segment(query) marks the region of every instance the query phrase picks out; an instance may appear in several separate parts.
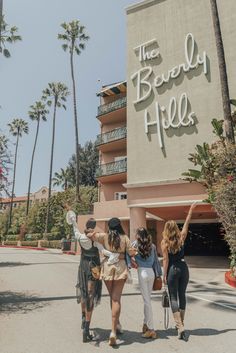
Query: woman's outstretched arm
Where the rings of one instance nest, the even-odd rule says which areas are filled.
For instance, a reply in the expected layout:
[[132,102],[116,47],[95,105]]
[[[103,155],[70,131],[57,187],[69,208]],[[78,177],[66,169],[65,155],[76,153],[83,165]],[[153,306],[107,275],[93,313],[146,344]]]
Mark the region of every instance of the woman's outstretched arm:
[[184,242],[187,236],[188,232],[189,225],[192,215],[192,213],[197,204],[197,202],[194,202],[190,207],[189,211],[184,224],[183,228],[181,232],[181,237],[183,242]]

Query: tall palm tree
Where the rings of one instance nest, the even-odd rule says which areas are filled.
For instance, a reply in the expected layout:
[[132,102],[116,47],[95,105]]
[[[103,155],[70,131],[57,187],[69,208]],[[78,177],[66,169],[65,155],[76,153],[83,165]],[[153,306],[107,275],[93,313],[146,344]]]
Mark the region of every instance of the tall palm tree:
[[69,50],[70,58],[70,63],[72,83],[74,114],[75,136],[76,168],[76,197],[78,202],[80,200],[79,187],[79,145],[78,122],[77,112],[76,95],[76,87],[74,71],[74,53],[80,55],[85,48],[85,43],[89,40],[89,36],[85,34],[85,27],[81,25],[79,20],[75,20],[68,23],[62,23],[61,26],[65,32],[58,35],[58,39],[64,41],[64,43],[62,46],[63,50],[65,51]]
[[3,12],[3,0],[0,0],[0,54],[2,54],[7,58],[9,58],[11,55],[9,51],[6,47],[6,43],[9,44],[17,42],[22,40],[22,38],[19,34],[18,36],[18,28],[15,26],[9,28],[9,25],[5,22]]
[[8,140],[5,135],[1,134],[0,135],[0,197],[1,195],[1,191],[5,189],[5,185],[7,180],[6,178],[7,168],[7,164],[9,163],[8,146]]
[[31,109],[28,113],[29,116],[32,121],[36,121],[37,123],[35,138],[32,154],[31,160],[30,171],[28,187],[27,199],[26,216],[27,216],[29,211],[30,197],[31,184],[33,167],[34,159],[35,152],[37,143],[39,130],[40,123],[41,119],[42,121],[46,121],[47,120],[46,116],[49,112],[41,101],[36,101],[35,104],[30,106],[30,110]]
[[19,138],[21,138],[24,133],[28,135],[29,127],[28,129],[28,124],[25,120],[21,119],[15,118],[12,122],[8,124],[10,132],[15,138],[16,136],[16,143],[14,161],[13,181],[12,186],[11,196],[10,209],[9,217],[8,230],[11,226],[12,218],[12,212],[14,193],[15,184],[16,172],[17,158],[18,150]]
[[52,132],[51,155],[50,163],[49,182],[49,187],[48,198],[47,213],[46,218],[45,233],[49,232],[48,231],[49,215],[50,211],[49,202],[51,195],[52,174],[53,166],[54,148],[55,136],[56,118],[57,108],[61,108],[62,106],[65,110],[66,109],[65,102],[66,102],[66,98],[69,94],[69,92],[67,86],[60,82],[56,83],[54,82],[50,83],[49,83],[47,88],[43,91],[43,94],[42,99],[46,102],[49,107],[53,104],[53,128]]
[[235,144],[235,138],[234,134],[233,123],[231,115],[230,99],[229,92],[228,81],[225,57],[224,48],[221,31],[220,22],[217,4],[217,0],[210,0],[212,14],[213,24],[215,35],[216,44],[219,67],[221,87],[222,100],[223,106],[224,122],[226,137],[226,142]]
[[61,173],[55,172],[54,177],[52,180],[53,182],[53,186],[59,186],[61,185],[64,190],[68,190],[66,189],[72,185],[70,185],[69,176],[69,172],[68,168],[65,169],[61,168]]

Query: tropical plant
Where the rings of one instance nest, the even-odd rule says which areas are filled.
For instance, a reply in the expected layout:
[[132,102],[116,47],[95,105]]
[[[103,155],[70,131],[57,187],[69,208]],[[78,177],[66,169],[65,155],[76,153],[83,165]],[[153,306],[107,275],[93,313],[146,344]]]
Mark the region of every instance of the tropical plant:
[[31,185],[33,166],[35,153],[38,137],[40,123],[41,119],[42,121],[46,121],[48,117],[46,117],[49,112],[41,101],[36,101],[35,104],[30,106],[30,110],[31,109],[28,113],[29,116],[32,121],[36,121],[37,123],[35,138],[32,154],[31,160],[30,171],[28,186],[27,201],[26,211],[26,215],[28,215],[30,202],[30,195]]
[[[66,85],[60,82],[54,83],[56,82],[51,82],[53,83],[49,83],[47,88],[43,91],[43,95],[42,97],[43,101],[45,101],[49,107],[53,104],[53,128],[52,132],[51,153],[50,163],[49,182],[49,187],[48,200],[50,199],[51,195],[52,174],[53,166],[54,148],[55,136],[56,118],[57,108],[61,108],[62,106],[65,110],[66,108],[65,104],[66,100],[66,97],[70,94]],[[49,210],[50,205],[48,201],[47,212],[46,222],[45,229],[45,233],[49,232],[48,231],[48,227],[50,208]]]
[[66,169],[61,168],[61,173],[55,172],[54,177],[52,180],[53,182],[53,186],[63,186],[61,187],[65,190],[67,190],[68,187],[72,187],[71,186],[69,178],[69,176],[70,178],[67,167]]
[[74,71],[74,53],[80,55],[85,48],[85,44],[89,37],[85,32],[85,26],[81,25],[79,20],[75,20],[68,23],[62,23],[61,26],[64,31],[62,34],[58,34],[58,39],[64,42],[62,46],[64,51],[69,51],[70,59],[70,64],[72,83],[73,100],[74,112],[75,144],[76,150],[75,148],[76,162],[76,196],[78,202],[80,199],[79,186],[80,182],[79,149],[79,144],[78,121],[77,113],[76,94],[76,87]]
[[226,65],[225,57],[224,48],[221,31],[220,22],[217,4],[217,0],[210,0],[212,15],[213,24],[215,35],[217,54],[218,58],[220,78],[223,109],[224,125],[226,137],[226,143],[235,143],[235,138],[232,119],[231,112],[230,103],[230,99],[228,83],[228,79]]
[[12,122],[8,124],[10,130],[10,134],[15,137],[16,137],[16,143],[15,150],[14,163],[13,178],[11,196],[9,219],[8,230],[11,226],[12,218],[12,212],[14,193],[15,186],[16,172],[17,158],[18,150],[19,138],[21,138],[24,133],[28,135],[29,127],[28,129],[28,124],[25,120],[21,119],[15,118]]
[[0,21],[0,54],[2,54],[7,58],[9,58],[11,56],[10,52],[6,46],[6,44],[11,44],[22,40],[22,38],[19,34],[18,36],[18,29],[16,26],[10,27],[9,26],[5,21],[4,16],[2,13],[2,4],[1,2]]
[[[196,152],[190,155],[189,160],[199,169],[189,169],[187,173],[182,173],[190,181],[198,181],[204,185],[208,194],[208,198],[206,201],[210,202],[214,207],[223,226],[225,231],[225,239],[230,247],[231,259],[236,258],[236,177],[236,148],[235,144],[225,143],[226,138],[224,135],[222,120],[218,121],[215,118],[212,122],[213,130],[218,138],[218,140],[210,145],[205,143],[201,146],[196,146]],[[231,260],[231,266],[235,266],[231,273],[236,273],[235,264]]]

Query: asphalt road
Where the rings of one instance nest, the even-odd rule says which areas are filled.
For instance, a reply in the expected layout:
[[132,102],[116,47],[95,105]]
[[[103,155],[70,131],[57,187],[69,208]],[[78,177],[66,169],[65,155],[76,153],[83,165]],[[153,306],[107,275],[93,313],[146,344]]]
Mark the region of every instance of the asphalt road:
[[[107,345],[111,322],[108,296],[104,287],[102,302],[95,310],[92,323],[92,327],[98,335],[99,341],[83,344],[81,339],[80,320],[80,307],[76,302],[74,288],[79,260],[79,256],[73,256],[63,255],[58,252],[41,251],[0,248],[0,353],[75,353],[110,352],[114,349]],[[136,272],[133,273],[134,281],[132,285],[126,285],[122,300],[122,312],[121,321],[125,331],[118,343],[117,349],[121,352],[134,353],[154,352],[165,353],[179,352],[197,353],[201,352],[214,353],[235,353],[236,341],[236,290],[223,283],[223,275],[228,262],[224,259],[189,258],[191,280],[188,289],[188,313],[185,321],[190,340],[186,343],[177,339],[172,317],[170,321],[170,327],[166,332],[163,322],[163,311],[161,305],[159,293],[153,295],[153,306],[156,330],[159,338],[153,341],[143,339],[140,334],[143,306],[136,278]]]

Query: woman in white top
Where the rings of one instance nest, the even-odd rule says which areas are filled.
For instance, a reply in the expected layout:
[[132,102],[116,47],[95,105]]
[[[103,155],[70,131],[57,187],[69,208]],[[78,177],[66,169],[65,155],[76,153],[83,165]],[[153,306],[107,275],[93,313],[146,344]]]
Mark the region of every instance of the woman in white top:
[[[90,232],[96,227],[96,221],[92,218],[87,221],[85,233],[80,233],[76,221],[76,216],[73,211],[69,210],[66,215],[67,223],[73,225],[75,237],[79,242],[81,247],[81,258],[78,271],[77,292],[77,299],[78,303],[81,303],[82,313],[82,324],[81,328],[83,329],[83,342],[91,341],[93,337],[90,333],[89,329],[94,305],[99,304],[101,298],[102,286],[102,282],[99,275],[95,277],[94,271],[100,267],[99,249],[103,254],[104,256],[108,256],[110,264],[117,262],[119,260],[117,255],[105,250],[101,244],[94,242],[86,236],[86,233]],[[68,205],[66,208],[69,209]]]

